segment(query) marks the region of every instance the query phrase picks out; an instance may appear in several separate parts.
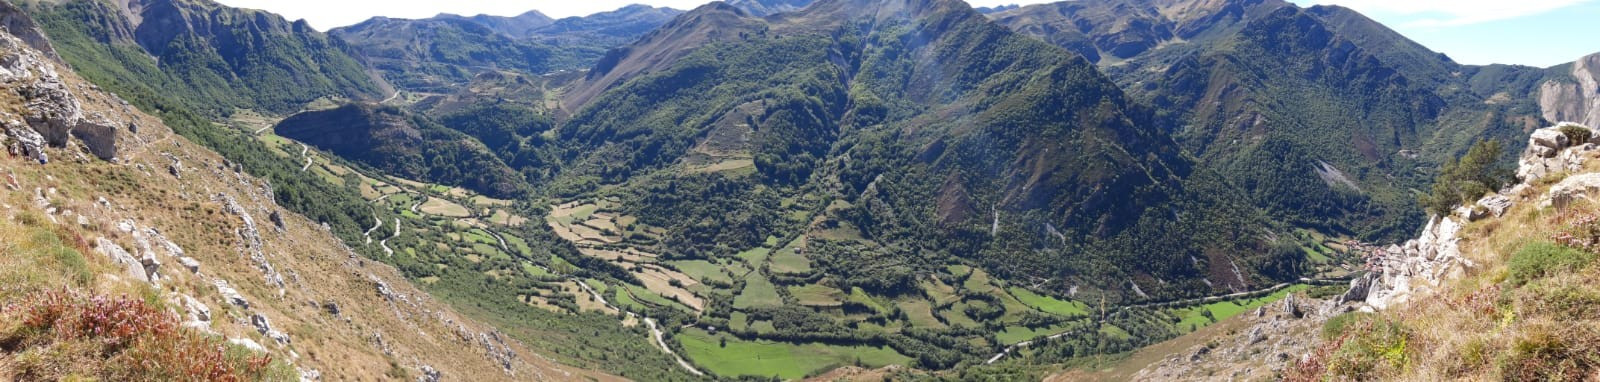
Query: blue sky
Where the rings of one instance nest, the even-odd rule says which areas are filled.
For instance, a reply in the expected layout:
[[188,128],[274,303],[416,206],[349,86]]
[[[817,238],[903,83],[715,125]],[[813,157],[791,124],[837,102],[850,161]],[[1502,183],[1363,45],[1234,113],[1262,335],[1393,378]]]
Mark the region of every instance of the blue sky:
[[1515,64],[1545,67],[1566,63],[1588,54],[1600,52],[1600,0],[1291,0],[1301,5],[1334,4],[1352,8],[1380,22],[1435,51],[1440,51],[1463,64]]
[[[1581,56],[1600,51],[1600,0],[1290,0],[1300,5],[1335,4],[1354,9],[1433,49],[1447,54],[1459,62],[1469,64],[1507,63],[1545,67],[1573,61]],[[315,0],[217,0],[228,5],[269,10],[293,19],[306,19],[314,26],[322,30],[356,23],[374,16],[424,18],[440,13],[513,15],[535,9],[554,17],[578,16],[615,9],[633,2],[688,10],[708,0]],[[1003,4],[1049,2],[1042,0],[967,0],[975,6],[991,6]]]

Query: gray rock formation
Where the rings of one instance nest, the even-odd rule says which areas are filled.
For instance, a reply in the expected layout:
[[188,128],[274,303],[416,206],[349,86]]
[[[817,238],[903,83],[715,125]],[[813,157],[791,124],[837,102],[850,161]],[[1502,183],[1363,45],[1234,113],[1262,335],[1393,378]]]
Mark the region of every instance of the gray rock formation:
[[1563,211],[1576,202],[1590,200],[1590,195],[1600,190],[1600,173],[1587,173],[1568,177],[1550,188],[1546,195],[1540,199],[1540,208],[1554,208],[1558,211]]
[[423,375],[418,377],[418,382],[439,382],[442,377],[442,373],[436,369],[428,365],[424,365],[420,368]]
[[145,264],[128,252],[118,244],[105,238],[97,238],[95,245],[95,250],[110,259],[112,263],[122,268],[125,275],[139,281],[148,283],[152,281],[147,273]]
[[1539,93],[1539,105],[1546,121],[1570,121],[1592,126],[1600,126],[1600,53],[1578,59],[1573,65],[1570,79],[1554,80],[1542,84]]
[[245,309],[249,309],[250,305],[246,299],[236,290],[230,286],[225,280],[218,279],[214,283],[214,285],[225,302]]
[[1516,174],[1522,182],[1527,183],[1555,174],[1567,172],[1579,171],[1588,160],[1600,155],[1600,145],[1593,142],[1568,142],[1568,138],[1558,130],[1564,126],[1587,127],[1565,123],[1557,126],[1536,130],[1530,138],[1527,150],[1521,156]]

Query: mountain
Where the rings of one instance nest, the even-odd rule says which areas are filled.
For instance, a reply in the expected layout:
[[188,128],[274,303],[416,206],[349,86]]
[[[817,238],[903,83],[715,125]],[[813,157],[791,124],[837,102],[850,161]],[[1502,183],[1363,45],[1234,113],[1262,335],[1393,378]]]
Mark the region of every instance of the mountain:
[[790,12],[802,9],[810,5],[815,0],[731,0],[726,3],[740,9],[751,15],[759,17],[764,17],[779,13]]
[[319,97],[332,96],[356,99],[382,99],[384,85],[368,74],[365,63],[344,43],[315,30],[302,21],[293,23],[268,12],[225,7],[208,0],[136,0],[120,1],[75,0],[63,2],[27,1],[21,5],[52,38],[63,57],[91,79],[141,87],[143,92],[168,94],[204,112],[230,113],[235,109],[255,109],[273,113],[291,111]]
[[347,42],[370,61],[387,79],[403,89],[433,92],[452,92],[481,73],[503,70],[525,74],[540,75],[563,71],[576,71],[590,67],[608,51],[625,44],[665,23],[680,12],[672,9],[635,5],[587,16],[551,20],[536,11],[515,17],[442,15],[427,19],[396,19],[377,17],[355,25],[333,29],[328,33]]
[[[1473,88],[1471,77],[1479,68],[1462,66],[1351,10],[1326,5],[1303,9],[1287,2],[1271,0],[1121,0],[1100,2],[1066,2],[1030,6],[991,15],[998,23],[1074,51],[1097,63],[1132,95],[1161,111],[1178,141],[1207,167],[1216,169],[1247,189],[1256,203],[1296,224],[1371,239],[1396,237],[1422,218],[1410,191],[1429,182],[1427,171],[1479,139],[1497,138],[1509,142],[1541,121],[1525,98],[1498,99],[1499,87]],[[1279,165],[1269,168],[1258,165],[1270,158]],[[1504,71],[1488,71],[1485,76],[1502,76]]]
[[648,32],[669,21],[683,12],[675,9],[634,4],[612,11],[598,13],[583,17],[576,16],[559,19],[546,26],[536,29],[534,35],[563,42],[571,42],[575,40],[601,40],[590,42],[630,40]]
[[1550,70],[1567,76],[1553,75],[1552,79],[1541,84],[1538,91],[1538,101],[1545,119],[1551,121],[1570,121],[1592,126],[1600,126],[1600,79],[1600,53],[1582,57],[1574,62]]
[[[731,181],[784,188],[809,189],[850,206],[821,217],[865,238],[855,242],[954,255],[970,250],[1009,277],[1080,277],[1115,295],[1134,293],[1101,277],[1113,273],[1199,283],[1209,272],[1190,263],[1188,256],[1111,263],[1162,264],[1150,269],[1090,269],[1095,257],[1144,256],[1150,253],[1108,244],[1148,234],[1169,206],[1191,203],[1227,203],[1226,190],[1209,201],[1184,189],[1206,187],[1211,175],[1195,173],[1174,142],[1090,64],[1066,52],[1005,31],[957,1],[855,1],[833,0],[761,21],[729,5],[715,3],[695,10],[609,57],[570,93],[564,104],[577,110],[558,130],[559,147],[577,146],[582,154],[565,160],[564,179],[597,179],[602,184],[635,184],[639,178],[672,177],[676,166],[750,158],[756,174]],[[760,244],[760,226],[732,226],[703,233],[685,232],[681,236],[709,235],[733,246]],[[849,251],[833,254],[838,278],[851,279]],[[1043,269],[1009,272],[1017,264],[1015,256],[1036,256]],[[1046,261],[1069,247],[1091,253],[1072,261]],[[701,219],[693,215],[655,223],[673,230],[692,230],[674,222]],[[1199,255],[1208,243],[1171,243]],[[1033,252],[1007,247],[1004,242],[1035,246]],[[1009,224],[995,221],[994,214],[1008,215]],[[1197,216],[1192,223],[1217,216]]]
[[498,33],[517,38],[529,36],[535,30],[553,24],[555,20],[536,10],[510,17],[496,16],[482,14],[470,17],[451,14],[441,14],[434,17],[435,20],[461,20],[468,21],[485,26]]
[[[91,378],[114,380],[274,380],[361,379],[460,376],[489,380],[521,380],[533,377],[567,380],[619,378],[555,364],[497,330],[431,298],[392,267],[365,260],[317,221],[286,210],[274,201],[274,192],[288,192],[284,185],[237,172],[237,164],[174,132],[163,120],[128,107],[120,97],[97,89],[46,53],[29,47],[41,43],[0,32],[0,80],[7,84],[3,97],[4,109],[27,117],[0,125],[0,174],[0,259],[0,276],[7,280],[0,298],[8,308],[0,317],[0,357],[7,363],[0,378],[20,380]],[[111,161],[94,157],[106,151],[116,153]]]
[[287,118],[274,127],[275,132],[284,137],[291,138],[401,177],[454,186],[458,185],[497,198],[516,198],[525,194],[527,186],[518,173],[508,167],[482,144],[464,134],[444,128],[424,118],[411,115],[397,108],[356,103],[329,110],[304,112]]
[[473,19],[444,17],[419,20],[392,19],[379,17],[355,25],[330,30],[330,34],[348,42],[391,82],[404,89],[438,91],[456,86],[485,71],[510,70],[524,73],[539,74],[587,65],[598,59],[598,53],[588,54],[563,47],[549,45],[530,38],[517,38]]

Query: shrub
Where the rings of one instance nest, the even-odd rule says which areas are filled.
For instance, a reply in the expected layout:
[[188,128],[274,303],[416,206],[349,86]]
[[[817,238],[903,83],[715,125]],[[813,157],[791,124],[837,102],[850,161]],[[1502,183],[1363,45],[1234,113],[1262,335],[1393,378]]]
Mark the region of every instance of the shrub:
[[1586,127],[1577,125],[1567,124],[1559,127],[1558,130],[1567,137],[1571,145],[1581,145],[1589,141],[1592,137],[1593,131]]
[[1513,254],[1508,264],[1508,277],[1507,282],[1520,286],[1534,279],[1541,278],[1559,271],[1570,271],[1586,266],[1593,261],[1594,257],[1592,253],[1584,252],[1547,242],[1537,242],[1526,245]]
[[1327,362],[1325,369],[1329,374],[1351,380],[1372,380],[1379,379],[1381,370],[1401,370],[1409,360],[1411,332],[1396,321],[1363,321],[1347,330],[1346,339]]
[[[249,353],[231,352],[218,340],[180,328],[176,317],[140,299],[125,297],[86,296],[75,292],[61,290],[34,294],[6,306],[0,317],[0,351],[17,354],[51,354],[50,359],[41,359],[39,363],[23,362],[14,369],[22,379],[53,379],[68,375],[95,375],[108,380],[199,380],[222,381],[257,380],[270,374],[284,374],[285,365],[272,362],[271,357]],[[65,364],[60,360],[79,360]]]
[[1332,317],[1323,324],[1322,337],[1326,339],[1336,338],[1353,329],[1368,323],[1373,315],[1372,313],[1352,312]]
[[1506,380],[1529,381],[1573,381],[1590,379],[1600,367],[1600,335],[1592,326],[1562,324],[1557,328],[1545,324],[1529,328],[1515,340],[1511,349],[1502,358],[1500,364],[1502,374]]

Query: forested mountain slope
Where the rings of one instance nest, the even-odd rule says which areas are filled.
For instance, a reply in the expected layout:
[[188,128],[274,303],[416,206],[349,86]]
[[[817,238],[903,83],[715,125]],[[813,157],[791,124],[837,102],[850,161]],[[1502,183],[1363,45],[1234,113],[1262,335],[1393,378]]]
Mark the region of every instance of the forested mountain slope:
[[1282,1],[1241,1],[1130,0],[1097,2],[1067,2],[1030,6],[991,15],[998,22],[1092,58],[1132,95],[1158,109],[1182,146],[1199,156],[1202,164],[1230,177],[1246,189],[1257,203],[1297,224],[1374,239],[1400,237],[1421,218],[1409,189],[1422,189],[1436,164],[1463,151],[1474,140],[1496,138],[1509,142],[1541,123],[1537,109],[1525,97],[1499,97],[1501,81],[1473,81],[1480,68],[1462,66],[1349,9],[1325,6],[1303,9]]
[[225,7],[208,0],[73,0],[60,2],[26,1],[20,3],[54,40],[69,63],[95,81],[112,81],[183,101],[188,107],[210,113],[230,113],[235,109],[256,109],[272,113],[292,111],[319,97],[334,95],[355,99],[384,97],[383,85],[369,74],[365,64],[349,47],[302,22],[290,22],[277,15],[261,11]]

